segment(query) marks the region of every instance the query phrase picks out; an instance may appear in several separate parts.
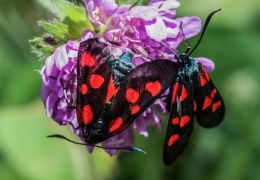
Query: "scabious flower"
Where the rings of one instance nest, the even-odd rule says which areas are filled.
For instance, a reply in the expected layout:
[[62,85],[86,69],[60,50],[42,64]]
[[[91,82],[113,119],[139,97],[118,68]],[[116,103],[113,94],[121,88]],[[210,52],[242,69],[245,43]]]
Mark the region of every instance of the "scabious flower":
[[[123,52],[128,51],[132,52],[134,56],[133,65],[137,66],[151,59],[170,59],[176,61],[172,51],[177,52],[177,48],[184,38],[188,39],[199,33],[201,29],[201,20],[197,17],[189,17],[175,18],[176,14],[176,10],[180,5],[179,1],[175,0],[151,0],[147,6],[137,6],[131,7],[130,5],[118,6],[114,0],[85,0],[85,5],[91,22],[95,28],[108,43],[110,43],[113,54],[117,59]],[[98,35],[88,30],[86,30],[79,41],[70,41],[66,44],[58,48],[51,56],[46,59],[46,63],[41,72],[43,81],[42,90],[42,99],[46,109],[47,115],[62,125],[70,124],[74,132],[84,141],[81,130],[78,127],[75,110],[71,110],[67,105],[66,99],[63,92],[65,86],[68,101],[72,104],[76,97],[76,89],[77,85],[76,78],[76,65],[77,53],[80,41],[97,36]],[[104,147],[114,147],[131,146],[133,143],[133,128],[146,137],[148,136],[147,127],[153,125],[160,129],[160,124],[162,120],[157,112],[166,113],[165,104],[162,100],[157,100],[154,104],[152,108],[148,108],[145,112],[136,119],[132,126],[120,134],[109,139],[101,143]],[[206,58],[197,58],[197,60],[204,64],[208,71],[214,70],[214,63]],[[117,154],[117,150],[105,150],[111,155]],[[94,148],[88,147],[90,153]]]

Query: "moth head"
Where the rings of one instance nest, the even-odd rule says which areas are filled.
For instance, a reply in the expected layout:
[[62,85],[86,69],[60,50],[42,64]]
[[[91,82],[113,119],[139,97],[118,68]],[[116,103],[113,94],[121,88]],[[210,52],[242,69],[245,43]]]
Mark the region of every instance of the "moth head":
[[187,54],[183,53],[181,55],[180,53],[177,57],[176,55],[177,62],[180,63],[178,64],[184,67],[186,64],[189,64],[190,58]]

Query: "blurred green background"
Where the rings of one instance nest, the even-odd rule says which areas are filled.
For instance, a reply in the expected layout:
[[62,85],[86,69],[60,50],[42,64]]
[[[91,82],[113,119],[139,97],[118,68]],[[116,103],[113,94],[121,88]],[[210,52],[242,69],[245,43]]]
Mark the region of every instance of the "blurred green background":
[[[137,153],[121,154],[116,157],[110,157],[101,150],[96,150],[93,154],[89,155],[84,148],[66,142],[46,139],[46,135],[54,133],[61,133],[75,139],[75,137],[68,128],[61,127],[46,117],[40,98],[40,90],[41,80],[38,71],[44,62],[39,62],[31,51],[27,40],[43,32],[36,24],[37,20],[52,18],[52,15],[35,0],[0,0],[0,179],[24,179],[28,180],[55,179],[90,179],[101,180],[112,179],[141,180],[178,179],[185,180],[196,179],[229,180],[260,179],[260,144],[259,140],[260,134],[260,84],[260,0],[245,1],[225,0],[181,0],[182,5],[178,10],[178,16],[185,16],[197,15],[204,20],[210,11],[222,7],[223,9],[212,21],[201,45],[194,55],[208,57],[214,60],[216,64],[216,70],[211,74],[214,81],[221,92],[225,101],[227,111],[224,122],[218,127],[213,129],[203,129],[196,124],[191,140],[185,152],[172,166],[165,167],[162,162],[162,152],[166,126],[166,120],[160,133],[151,126],[149,139],[137,135],[135,145],[146,150],[147,154],[141,155]],[[195,44],[196,38],[192,38],[191,44]]]

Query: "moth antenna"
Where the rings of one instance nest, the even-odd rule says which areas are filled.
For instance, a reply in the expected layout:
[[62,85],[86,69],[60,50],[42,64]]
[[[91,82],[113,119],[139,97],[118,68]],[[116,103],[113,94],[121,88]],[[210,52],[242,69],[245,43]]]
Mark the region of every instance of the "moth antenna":
[[177,53],[172,49],[164,43],[162,42],[159,43],[161,44],[166,48],[171,51],[174,55],[178,56],[178,53]]
[[196,49],[199,45],[203,37],[208,26],[210,21],[214,14],[220,11],[221,9],[222,8],[218,9],[210,13],[207,18],[204,24],[202,32],[199,39],[197,43],[194,47],[188,54],[190,56]]
[[147,153],[145,151],[137,147],[128,146],[122,147],[113,147],[115,148],[109,147],[105,147],[97,145],[90,144],[86,143],[82,143],[74,141],[62,135],[58,134],[52,134],[54,135],[49,135],[46,137],[51,138],[57,138],[65,140],[75,144],[80,145],[95,147],[97,148],[104,149],[118,150],[131,151],[138,152],[143,154]]

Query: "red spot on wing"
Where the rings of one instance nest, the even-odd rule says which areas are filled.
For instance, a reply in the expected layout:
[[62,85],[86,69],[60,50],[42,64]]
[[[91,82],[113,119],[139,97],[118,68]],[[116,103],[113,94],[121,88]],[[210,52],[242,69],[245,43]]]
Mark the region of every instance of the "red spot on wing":
[[217,102],[213,104],[212,108],[212,112],[214,112],[220,107],[221,107],[222,104],[221,101],[217,101]]
[[138,92],[135,90],[131,88],[128,88],[126,91],[126,100],[131,103],[136,103],[138,101],[139,97],[139,92]]
[[173,135],[169,138],[168,145],[169,146],[171,146],[180,139],[180,135],[179,134],[175,134]]
[[97,89],[101,87],[103,85],[104,81],[104,79],[101,75],[93,74],[90,78],[90,84],[93,89]]
[[206,96],[203,106],[203,110],[207,109],[211,104],[212,103],[212,99],[210,97]]
[[82,55],[81,60],[81,66],[84,67],[86,66],[91,67],[94,65],[95,65],[95,61],[93,57],[88,53],[90,52],[86,52]]
[[202,68],[203,71],[207,81],[210,81],[210,77],[207,71],[203,65]]
[[81,89],[81,93],[84,95],[86,95],[88,91],[88,88],[86,84],[82,84]]
[[190,122],[191,118],[187,115],[183,116],[182,115],[180,122],[180,126],[181,128],[185,126]]
[[200,82],[201,86],[203,86],[207,84],[207,81],[203,74],[201,74],[200,77]]
[[139,112],[140,110],[140,106],[138,105],[133,105],[135,106],[131,107],[131,115],[133,115]]
[[179,117],[174,117],[176,118],[173,118],[171,122],[172,122],[173,125],[178,125],[179,123]]
[[109,126],[109,131],[110,133],[113,132],[117,131],[122,125],[123,123],[123,119],[120,117],[117,118],[113,120],[112,121]]
[[207,71],[204,66],[202,66],[202,70],[203,72],[200,76],[200,80],[201,86],[203,86],[207,84],[210,80],[210,77]]
[[93,117],[93,113],[90,105],[85,105],[82,111],[82,118],[85,125],[87,125],[92,121]]
[[148,82],[145,86],[145,90],[151,93],[152,96],[154,96],[158,95],[161,90],[161,83],[158,81],[154,81],[156,82]]
[[104,102],[108,103],[111,99],[112,97],[116,95],[119,89],[115,87],[115,86],[113,82],[112,76],[111,76],[108,88],[107,96],[106,97],[106,101]]
[[188,96],[188,92],[184,85],[182,86],[182,90],[180,98],[181,101],[185,100]]
[[172,103],[174,104],[176,102],[178,89],[179,87],[179,83],[177,83],[179,82],[175,83],[173,87],[172,98]]
[[217,89],[213,89],[210,96],[211,96],[211,97],[213,100],[217,92]]
[[194,112],[196,112],[197,108],[197,104],[195,100],[194,101]]

